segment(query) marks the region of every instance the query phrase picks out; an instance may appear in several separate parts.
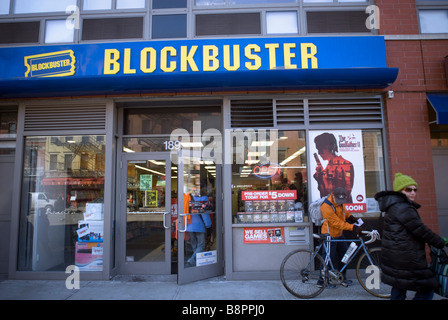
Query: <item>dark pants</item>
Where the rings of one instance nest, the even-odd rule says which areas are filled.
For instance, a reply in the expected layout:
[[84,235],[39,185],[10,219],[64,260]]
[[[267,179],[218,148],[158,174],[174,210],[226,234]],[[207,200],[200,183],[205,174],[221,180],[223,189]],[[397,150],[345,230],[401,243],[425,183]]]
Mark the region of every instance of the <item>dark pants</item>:
[[[348,248],[349,247],[348,242],[344,241],[345,242],[331,242],[326,244],[331,246],[330,247],[330,258],[332,262],[335,269],[339,270],[345,265],[341,261]],[[345,238],[343,234],[342,236],[331,239],[340,240],[345,240]],[[323,252],[322,256],[325,260],[326,254],[326,252]],[[345,276],[345,275],[347,268],[341,273]]]
[[[395,287],[392,287],[391,292],[391,300],[405,300],[406,296],[407,290],[405,290],[399,289]],[[431,290],[429,291],[417,291],[413,299],[414,300],[432,300],[435,291]]]

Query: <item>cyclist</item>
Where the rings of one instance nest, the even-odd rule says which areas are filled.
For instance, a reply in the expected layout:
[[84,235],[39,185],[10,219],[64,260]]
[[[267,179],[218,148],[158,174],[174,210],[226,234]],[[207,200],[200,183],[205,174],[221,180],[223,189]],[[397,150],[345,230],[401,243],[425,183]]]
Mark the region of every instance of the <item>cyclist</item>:
[[[336,187],[333,191],[327,199],[328,199],[330,203],[324,202],[321,206],[323,221],[321,233],[324,234],[328,234],[334,239],[345,239],[343,232],[344,230],[349,231],[355,231],[359,236],[363,230],[362,227],[354,225],[358,220],[345,210],[343,204],[347,202],[348,196],[346,190],[340,187]],[[335,242],[329,243],[330,249],[330,258],[335,268],[339,270],[342,268],[343,264],[341,260],[348,248],[348,242]],[[343,272],[344,280],[342,284],[346,286],[352,284],[352,281],[345,278],[346,268]],[[321,280],[319,280],[318,285],[321,285]],[[326,255],[324,251],[323,255],[324,259]]]

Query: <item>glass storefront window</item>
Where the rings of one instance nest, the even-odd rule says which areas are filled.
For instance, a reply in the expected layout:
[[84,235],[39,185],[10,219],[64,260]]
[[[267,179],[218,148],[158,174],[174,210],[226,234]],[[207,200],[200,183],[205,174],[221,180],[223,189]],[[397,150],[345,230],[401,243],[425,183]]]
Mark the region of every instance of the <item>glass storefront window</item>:
[[382,140],[382,135],[380,130],[362,130],[363,144],[364,168],[364,175],[366,194],[367,213],[379,214],[380,212],[377,201],[374,199],[374,195],[378,192],[386,189],[385,171],[384,162],[384,148]]
[[442,125],[439,127],[445,127],[445,131],[431,131],[431,144],[432,148],[447,148],[448,146],[448,125]]
[[15,143],[17,128],[17,110],[6,111],[0,112],[0,155],[14,154],[15,150],[16,142]]
[[306,214],[307,200],[307,180],[305,131],[289,131],[263,130],[253,131],[247,130],[243,132],[233,131],[233,151],[234,159],[232,167],[232,206],[234,223],[270,223],[307,222],[308,218]]
[[102,271],[103,242],[104,228],[104,210],[103,206],[105,161],[105,141],[104,136],[41,136],[26,138],[25,143],[20,215],[18,271],[65,271],[68,265],[77,265],[81,271]]
[[124,110],[124,124],[123,133],[130,136],[135,135],[139,137],[129,137],[123,138],[123,152],[142,152],[173,151],[172,146],[168,144],[173,133],[181,131],[188,135],[194,135],[198,136],[202,135],[209,130],[213,131],[221,127],[220,107],[211,106],[206,108],[185,107],[181,108],[176,107],[156,108],[130,108]]
[[0,138],[16,138],[17,124],[17,111],[8,111],[4,112],[0,112]]
[[124,135],[133,135],[152,134],[150,135],[165,134],[170,135],[175,129],[184,129],[188,132],[192,133],[196,132],[195,121],[200,121],[199,128],[202,132],[210,128],[221,128],[220,108],[211,106],[206,108],[190,108],[186,107],[180,108],[174,107],[156,108],[139,108],[125,109]]
[[430,126],[431,140],[431,146],[434,150],[434,148],[448,148],[448,124],[438,124],[438,120],[437,115],[433,107],[428,103],[428,113]]
[[[354,213],[366,217],[373,217],[379,214],[378,206],[373,196],[378,192],[386,189],[382,136],[380,130],[333,130],[310,132],[310,142],[313,146],[305,146],[305,131],[258,130],[249,135],[247,131],[233,134],[237,141],[242,141],[244,148],[234,141],[233,146],[232,185],[232,203],[233,223],[288,223],[308,222],[308,201],[313,201],[330,193],[332,188],[343,186],[349,188],[353,198],[351,202]],[[316,144],[315,137],[335,136],[334,143],[339,146],[334,152],[335,158],[330,161],[331,157],[325,154],[321,141]],[[362,148],[353,147],[345,137],[355,137],[362,141]],[[308,182],[307,169],[307,154],[310,154],[310,177]],[[325,185],[329,189],[323,191]]]

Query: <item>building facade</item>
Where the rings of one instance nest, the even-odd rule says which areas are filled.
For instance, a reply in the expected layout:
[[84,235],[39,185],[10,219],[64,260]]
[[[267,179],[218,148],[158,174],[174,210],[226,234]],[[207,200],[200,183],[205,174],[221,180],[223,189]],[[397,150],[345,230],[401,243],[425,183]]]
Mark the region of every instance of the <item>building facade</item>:
[[78,0],[50,1],[9,0],[0,3],[0,165],[2,186],[0,275],[14,279],[65,279],[72,268],[80,269],[83,279],[109,279],[117,275],[163,275],[183,283],[223,274],[228,279],[276,279],[283,256],[294,249],[313,247],[312,233],[317,231],[308,214],[308,204],[339,186],[346,188],[351,197],[347,209],[381,231],[381,214],[373,197],[376,192],[390,188],[395,172],[411,175],[419,184],[418,200],[423,221],[436,232],[448,236],[447,187],[448,139],[448,90],[445,58],[448,51],[448,1],[396,0],[312,0],[194,0]]

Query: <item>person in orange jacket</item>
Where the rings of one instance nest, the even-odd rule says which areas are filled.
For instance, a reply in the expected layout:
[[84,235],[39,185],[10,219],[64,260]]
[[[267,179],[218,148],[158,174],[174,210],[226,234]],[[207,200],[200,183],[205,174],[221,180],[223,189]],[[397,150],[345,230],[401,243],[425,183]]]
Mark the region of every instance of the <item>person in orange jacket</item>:
[[[329,234],[333,239],[340,240],[344,240],[345,238],[343,232],[344,230],[349,231],[355,231],[359,236],[364,228],[354,225],[357,221],[357,219],[345,210],[343,204],[347,202],[348,196],[345,188],[337,187],[333,191],[327,199],[330,203],[325,202],[321,205],[321,209],[323,220],[321,232],[323,234]],[[334,242],[330,243],[330,258],[333,263],[333,266],[339,270],[342,268],[343,264],[341,260],[348,248],[348,242]],[[353,282],[345,278],[345,274],[346,268],[343,273],[344,277],[343,285],[349,285]],[[326,254],[324,251],[323,255],[324,259]]]
[[323,221],[321,233],[324,234],[329,234],[331,237],[336,238],[343,236],[343,231],[354,231],[359,234],[363,229],[354,225],[358,220],[345,210],[343,204],[347,202],[347,191],[343,188],[339,187],[334,189],[334,190],[327,199],[331,202],[332,205],[324,202],[321,207]]

